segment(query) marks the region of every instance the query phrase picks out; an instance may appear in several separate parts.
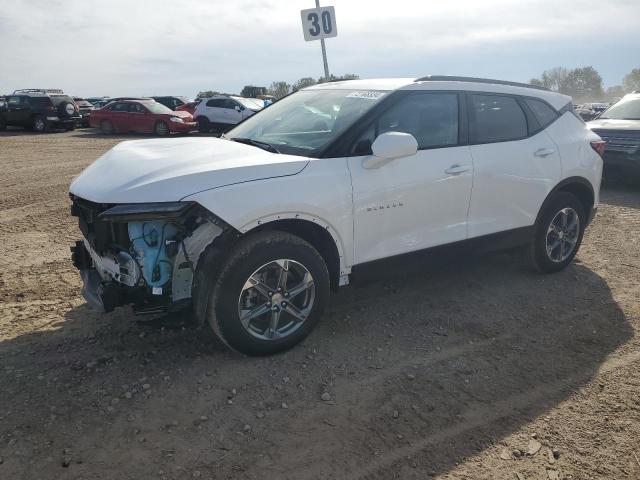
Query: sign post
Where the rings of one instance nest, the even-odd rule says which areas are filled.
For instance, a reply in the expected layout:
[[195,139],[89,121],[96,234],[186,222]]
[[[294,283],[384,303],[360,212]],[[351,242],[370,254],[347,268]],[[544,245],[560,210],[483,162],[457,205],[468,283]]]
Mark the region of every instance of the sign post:
[[337,36],[337,28],[335,18],[335,11],[334,7],[320,7],[319,0],[315,0],[316,8],[303,10],[301,11],[301,15],[304,37],[306,41],[320,40],[323,59],[325,78],[328,82],[330,77],[326,52],[325,42],[325,38],[329,38]]

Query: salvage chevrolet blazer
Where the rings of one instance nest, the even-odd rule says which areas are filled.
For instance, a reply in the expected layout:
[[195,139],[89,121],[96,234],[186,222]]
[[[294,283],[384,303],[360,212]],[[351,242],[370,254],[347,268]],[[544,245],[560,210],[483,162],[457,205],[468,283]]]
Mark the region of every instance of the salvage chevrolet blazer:
[[578,250],[586,227],[597,209],[604,143],[574,114],[571,98],[545,89],[517,83],[473,78],[432,76],[416,79],[357,80],[316,85],[288,96],[242,122],[222,138],[186,138],[121,142],[86,169],[71,185],[72,214],[78,217],[83,239],[72,248],[74,262],[84,281],[83,294],[89,302],[107,311],[128,304],[138,313],[167,311],[191,306],[200,325],[207,323],[230,347],[247,354],[269,354],[289,348],[308,335],[320,318],[331,290],[348,283],[353,268],[371,261],[466,240],[483,240],[499,246],[523,246],[528,262],[539,272],[555,272],[567,267]]

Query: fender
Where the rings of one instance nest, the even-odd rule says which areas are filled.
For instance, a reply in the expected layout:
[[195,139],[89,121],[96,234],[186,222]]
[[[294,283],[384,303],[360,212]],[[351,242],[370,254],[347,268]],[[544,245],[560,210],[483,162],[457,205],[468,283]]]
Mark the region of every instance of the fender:
[[582,198],[580,194],[576,194],[580,199],[585,207],[585,212],[588,217],[587,225],[592,220],[595,215],[595,211],[598,207],[594,205],[595,197],[595,191],[591,182],[584,177],[572,176],[573,177],[568,177],[559,182],[548,194],[540,206],[536,219],[535,226],[537,224],[541,214],[551,197],[559,191],[568,191],[572,192],[572,186],[579,185],[587,190],[590,196],[590,206],[586,205],[589,203],[586,198]]
[[339,253],[340,263],[340,275],[347,275],[351,273],[351,266],[347,264],[345,257],[345,250],[344,243],[335,227],[325,219],[319,216],[301,212],[281,212],[281,213],[266,215],[251,221],[237,229],[243,234],[248,233],[255,228],[260,227],[279,220],[304,220],[318,225],[327,231],[331,236]]

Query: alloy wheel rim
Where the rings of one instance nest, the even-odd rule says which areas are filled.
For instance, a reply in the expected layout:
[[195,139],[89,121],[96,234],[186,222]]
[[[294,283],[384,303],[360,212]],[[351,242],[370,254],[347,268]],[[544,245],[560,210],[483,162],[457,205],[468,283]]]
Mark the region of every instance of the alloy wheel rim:
[[44,121],[41,119],[36,119],[35,123],[35,127],[37,131],[40,131],[44,129]]
[[301,328],[306,321],[314,306],[315,294],[315,283],[313,277],[307,268],[300,263],[289,259],[278,259],[265,264],[256,270],[248,277],[243,286],[238,301],[238,315],[243,328],[252,336],[258,339],[270,341],[277,340],[290,336]]
[[580,219],[576,211],[573,208],[567,207],[560,210],[553,218],[547,230],[546,239],[546,250],[548,258],[553,262],[560,263],[566,260],[574,251],[578,240],[580,229]]

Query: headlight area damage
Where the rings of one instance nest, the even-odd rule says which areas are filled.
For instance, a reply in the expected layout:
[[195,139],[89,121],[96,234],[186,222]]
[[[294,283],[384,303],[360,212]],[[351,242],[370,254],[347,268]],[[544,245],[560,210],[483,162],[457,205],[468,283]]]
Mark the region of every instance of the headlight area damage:
[[192,286],[198,261],[205,248],[224,233],[233,231],[232,227],[194,202],[180,202],[108,205],[91,202],[72,195],[71,214],[79,218],[79,226],[84,238],[71,248],[73,263],[80,270],[83,283],[82,294],[91,305],[106,312],[123,305],[132,305],[136,313],[154,313],[184,308],[191,304]]

